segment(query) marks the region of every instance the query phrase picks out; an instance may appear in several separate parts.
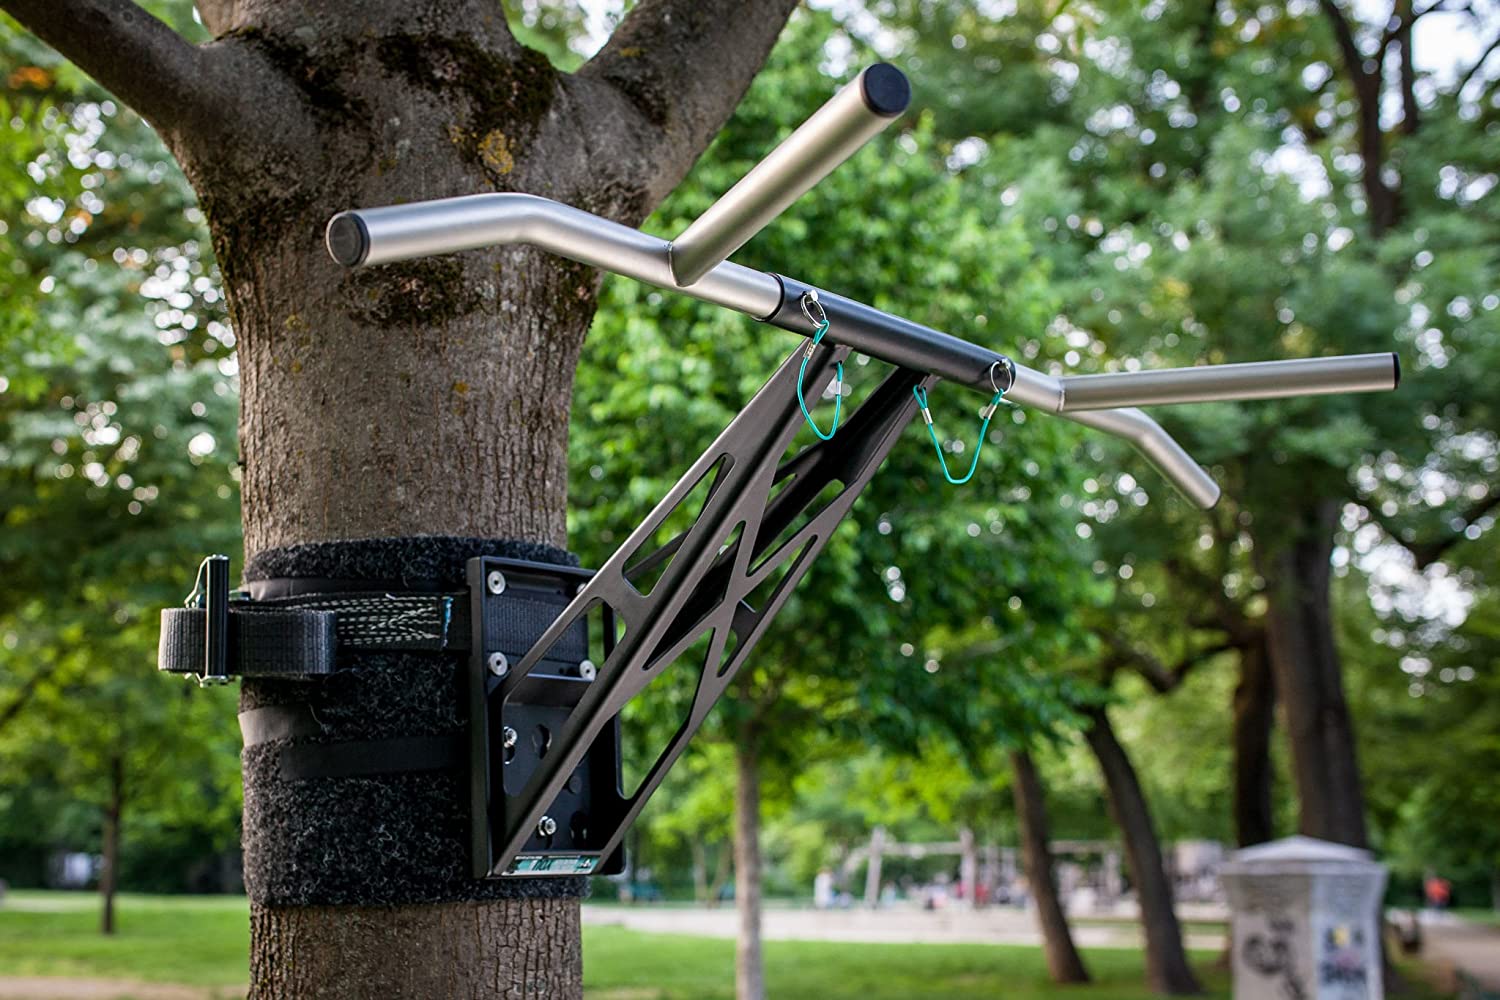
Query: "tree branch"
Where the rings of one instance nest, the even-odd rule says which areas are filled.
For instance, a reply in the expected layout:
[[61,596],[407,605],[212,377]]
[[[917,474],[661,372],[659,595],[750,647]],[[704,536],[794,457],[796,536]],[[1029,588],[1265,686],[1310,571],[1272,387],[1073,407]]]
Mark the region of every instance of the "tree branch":
[[58,671],[60,664],[54,661],[34,672],[21,687],[0,710],[0,730],[4,729],[8,724],[16,718],[37,693],[42,683],[50,678]]
[[1367,516],[1382,528],[1388,538],[1407,549],[1413,557],[1416,570],[1422,571],[1439,561],[1455,546],[1467,538],[1465,532],[1488,514],[1500,507],[1500,489],[1491,489],[1486,497],[1457,515],[1462,523],[1458,528],[1440,538],[1413,540],[1405,537],[1405,533],[1398,529],[1375,507],[1369,504],[1364,505]]
[[1319,0],[1320,6],[1334,33],[1335,39],[1348,70],[1358,86],[1359,82],[1369,75],[1364,66],[1366,59],[1360,51],[1350,23],[1335,0]]
[[1167,694],[1179,687],[1192,670],[1213,657],[1225,652],[1241,648],[1245,644],[1235,639],[1228,639],[1210,645],[1186,655],[1175,664],[1169,667],[1155,655],[1132,645],[1119,635],[1107,632],[1105,638],[1114,651],[1112,659],[1116,665],[1132,669],[1139,675],[1159,694]]
[[797,0],[641,0],[623,21],[603,49],[578,72],[579,79],[608,83],[633,113],[622,117],[619,106],[599,108],[608,118],[594,123],[610,130],[606,140],[639,150],[629,166],[645,168],[646,174],[634,176],[634,183],[645,183],[643,215],[675,187],[730,116],[763,65]]
[[129,0],[0,0],[0,6],[27,28],[151,122],[161,132],[172,132],[197,117],[218,113],[218,95],[208,53],[185,40],[170,27]]
[[1500,31],[1496,35],[1475,62],[1461,79],[1453,92],[1455,96],[1459,95],[1476,76],[1488,60],[1500,47]]

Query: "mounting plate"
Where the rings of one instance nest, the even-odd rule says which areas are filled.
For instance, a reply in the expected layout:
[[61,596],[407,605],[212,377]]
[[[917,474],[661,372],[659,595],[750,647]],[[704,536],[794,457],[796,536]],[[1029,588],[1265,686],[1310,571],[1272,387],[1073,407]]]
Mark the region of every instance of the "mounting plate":
[[465,569],[471,596],[471,648],[467,673],[470,752],[472,874],[477,878],[613,874],[623,870],[623,850],[608,843],[627,807],[620,788],[621,759],[618,717],[600,731],[541,817],[529,822],[530,834],[518,855],[507,861],[496,855],[496,845],[512,840],[526,817],[510,802],[548,756],[561,751],[558,739],[566,720],[595,679],[595,665],[589,655],[590,625],[596,626],[603,658],[613,650],[615,622],[606,608],[591,621],[580,617],[516,688],[502,695],[501,683],[593,575],[589,570],[505,558],[482,557],[469,560]]

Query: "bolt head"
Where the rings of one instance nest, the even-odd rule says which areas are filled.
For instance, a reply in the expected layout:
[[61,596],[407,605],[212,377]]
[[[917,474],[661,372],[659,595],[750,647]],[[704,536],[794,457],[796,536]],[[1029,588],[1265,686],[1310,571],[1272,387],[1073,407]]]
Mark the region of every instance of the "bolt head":
[[509,669],[508,660],[502,652],[497,651],[490,654],[487,659],[487,666],[490,673],[497,677],[505,677]]
[[549,837],[555,834],[557,829],[556,821],[551,816],[543,816],[538,823],[538,833],[544,837]]
[[503,746],[506,748],[511,748],[515,746],[518,740],[518,735],[515,729],[509,726],[504,726],[502,733]]
[[585,659],[579,665],[579,674],[581,678],[587,681],[591,681],[595,679],[597,675],[597,667],[591,660]]
[[490,594],[495,595],[503,594],[506,588],[506,581],[504,575],[498,570],[490,570],[486,577],[486,585]]

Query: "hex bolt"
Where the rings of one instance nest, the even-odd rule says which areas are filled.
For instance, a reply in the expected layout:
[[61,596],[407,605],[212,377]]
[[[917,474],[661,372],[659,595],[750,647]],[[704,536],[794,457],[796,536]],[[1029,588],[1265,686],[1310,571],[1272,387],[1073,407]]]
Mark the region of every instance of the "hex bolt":
[[515,729],[509,726],[504,726],[502,733],[503,747],[507,749],[514,747],[518,740],[518,735]]
[[591,681],[595,679],[597,675],[597,667],[590,659],[584,659],[579,665],[579,676],[586,681]]
[[502,652],[496,651],[488,655],[487,664],[490,673],[497,677],[504,677],[508,672],[509,667],[507,658]]
[[506,581],[504,575],[498,570],[491,570],[486,577],[486,583],[489,593],[493,595],[498,595],[503,594],[506,588]]
[[543,837],[551,837],[556,833],[557,827],[556,821],[548,815],[544,815],[538,822],[538,833]]

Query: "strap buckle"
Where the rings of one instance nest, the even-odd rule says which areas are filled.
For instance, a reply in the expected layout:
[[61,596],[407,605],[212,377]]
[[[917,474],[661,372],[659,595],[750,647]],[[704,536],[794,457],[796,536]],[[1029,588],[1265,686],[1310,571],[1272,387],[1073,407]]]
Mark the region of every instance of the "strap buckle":
[[229,619],[228,609],[230,596],[228,555],[214,554],[204,559],[199,568],[194,588],[185,601],[185,607],[203,609],[205,613],[205,646],[202,672],[193,674],[201,687],[227,684],[230,678],[228,672]]

